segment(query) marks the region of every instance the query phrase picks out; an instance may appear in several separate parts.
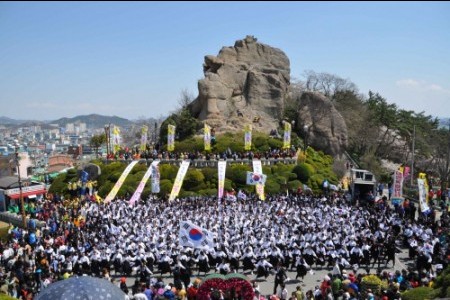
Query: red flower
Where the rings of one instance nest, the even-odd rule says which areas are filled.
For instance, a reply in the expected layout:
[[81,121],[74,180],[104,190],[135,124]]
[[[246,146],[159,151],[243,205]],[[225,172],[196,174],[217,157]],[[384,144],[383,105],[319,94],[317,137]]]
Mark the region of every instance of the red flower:
[[200,287],[197,294],[197,300],[210,300],[210,295],[213,290],[218,290],[222,291],[225,299],[236,298],[246,300],[252,300],[254,297],[254,292],[253,288],[249,282],[243,279],[239,278],[231,278],[227,280],[224,280],[220,278],[213,278],[205,281]]

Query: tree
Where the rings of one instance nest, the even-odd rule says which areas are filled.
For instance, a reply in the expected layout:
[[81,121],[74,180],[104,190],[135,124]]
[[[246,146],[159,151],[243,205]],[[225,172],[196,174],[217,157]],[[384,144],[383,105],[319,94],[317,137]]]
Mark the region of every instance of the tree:
[[89,144],[90,146],[94,151],[96,155],[97,158],[98,156],[98,151],[101,146],[106,142],[106,137],[104,134],[100,134],[98,135],[94,135],[90,140]]
[[357,88],[355,84],[348,79],[345,79],[333,74],[327,73],[317,73],[311,70],[308,70],[304,72],[305,81],[303,85],[307,91],[321,92],[326,96],[330,98],[335,94],[340,91],[348,91],[357,92]]
[[194,118],[188,108],[188,104],[194,100],[192,96],[186,89],[181,91],[179,102],[180,107],[178,108],[176,112],[171,114],[161,125],[160,130],[160,140],[164,142],[167,141],[167,128],[168,124],[176,126],[176,140],[182,140],[189,137],[193,136],[197,131],[201,129],[201,122]]

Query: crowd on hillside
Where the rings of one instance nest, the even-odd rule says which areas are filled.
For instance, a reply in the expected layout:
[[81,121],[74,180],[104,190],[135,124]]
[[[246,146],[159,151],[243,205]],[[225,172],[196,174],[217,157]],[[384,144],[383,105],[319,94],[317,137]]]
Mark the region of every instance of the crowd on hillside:
[[227,160],[250,159],[276,159],[295,158],[297,153],[297,152],[294,146],[289,149],[283,149],[275,148],[264,151],[242,151],[236,152],[229,149],[221,153],[217,152],[211,152],[193,151],[185,152],[175,151],[149,150],[142,151],[138,149],[126,148],[115,153],[108,154],[107,158],[112,160],[125,159],[123,160],[142,159],[153,160],[157,159],[162,160],[167,160],[171,159],[178,160],[188,159],[193,160],[218,160],[223,159]]
[[[284,270],[296,270],[296,279],[303,280],[310,270],[328,268],[331,272],[329,278],[315,291],[310,291],[315,299],[332,299],[338,296],[347,297],[348,288],[341,283],[349,280],[358,287],[362,274],[370,267],[376,267],[383,279],[389,281],[388,299],[395,299],[398,291],[430,284],[448,263],[448,240],[449,218],[445,211],[438,222],[432,214],[415,216],[403,205],[392,208],[384,200],[367,207],[353,207],[336,193],[328,197],[297,194],[289,196],[269,196],[266,202],[250,197],[245,201],[229,201],[219,204],[216,198],[196,197],[168,202],[153,197],[130,207],[125,199],[118,199],[107,205],[87,200],[62,201],[57,197],[49,197],[35,204],[35,217],[46,223],[41,229],[31,222],[28,230],[10,228],[8,241],[1,243],[0,291],[24,299],[32,298],[33,294],[46,287],[52,282],[76,275],[88,274],[109,279],[113,276],[136,276],[135,287],[121,286],[132,296],[141,292],[154,295],[171,290],[178,299],[188,298],[188,289],[193,294],[193,277],[215,271],[223,274],[238,272],[261,279]],[[212,233],[216,246],[212,248],[196,249],[179,245],[179,222],[187,220]],[[395,254],[398,247],[407,247],[415,268],[394,274],[382,273],[383,268],[395,264]],[[277,281],[273,292],[283,298],[285,278]],[[173,276],[170,285],[157,278],[163,274]],[[357,297],[357,287],[348,295]]]

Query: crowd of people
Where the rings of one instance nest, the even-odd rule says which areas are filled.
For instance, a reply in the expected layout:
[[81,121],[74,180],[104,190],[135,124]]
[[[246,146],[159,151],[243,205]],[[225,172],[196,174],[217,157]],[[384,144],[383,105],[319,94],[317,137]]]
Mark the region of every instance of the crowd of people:
[[272,148],[264,152],[256,151],[241,151],[239,152],[233,151],[229,148],[225,151],[221,153],[217,152],[211,152],[193,151],[187,152],[173,151],[151,150],[149,149],[142,151],[140,149],[126,148],[116,152],[108,154],[107,158],[111,160],[116,160],[120,159],[127,160],[135,159],[160,160],[181,160],[185,159],[196,160],[214,160],[227,159],[231,160],[248,159],[276,159],[295,158],[297,154],[295,147],[288,149]]
[[[27,230],[10,227],[8,240],[1,243],[0,291],[17,298],[32,299],[33,295],[53,282],[77,275],[88,275],[107,278],[123,278],[118,284],[132,299],[149,299],[195,299],[195,290],[200,283],[194,278],[213,272],[224,274],[241,272],[262,281],[270,275],[276,275],[272,299],[288,299],[285,272],[292,269],[300,282],[314,269],[328,269],[331,273],[317,289],[305,292],[310,299],[334,299],[347,296],[349,283],[359,285],[363,272],[376,267],[380,276],[391,284],[386,299],[395,299],[398,291],[429,284],[448,263],[448,240],[449,217],[445,211],[438,222],[432,215],[420,215],[404,214],[404,206],[391,207],[385,199],[366,207],[353,206],[338,194],[316,197],[311,195],[295,194],[290,196],[278,195],[268,196],[264,202],[251,195],[244,201],[218,201],[213,197],[193,197],[169,202],[153,197],[130,206],[126,199],[117,199],[108,204],[82,199],[61,201],[58,197],[47,197],[35,204],[35,217],[46,224],[40,228],[34,222]],[[181,246],[179,239],[179,225],[181,221],[189,221],[212,233],[215,247],[199,248]],[[383,273],[383,268],[394,265],[397,247],[406,247],[415,267],[395,274]],[[128,286],[124,278],[134,276],[136,281],[133,287]],[[358,297],[357,289],[353,288],[348,297]],[[170,284],[163,282],[164,275],[170,275]],[[255,287],[258,297],[263,298]]]

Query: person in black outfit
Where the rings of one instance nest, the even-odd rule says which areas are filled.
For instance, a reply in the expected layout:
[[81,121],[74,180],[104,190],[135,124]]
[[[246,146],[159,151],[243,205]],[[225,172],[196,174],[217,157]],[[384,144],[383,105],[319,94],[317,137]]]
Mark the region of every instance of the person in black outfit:
[[287,278],[286,270],[284,268],[280,262],[277,267],[274,284],[274,290],[273,294],[276,294],[278,285],[284,285]]

